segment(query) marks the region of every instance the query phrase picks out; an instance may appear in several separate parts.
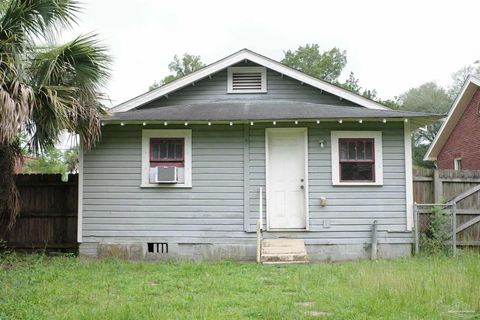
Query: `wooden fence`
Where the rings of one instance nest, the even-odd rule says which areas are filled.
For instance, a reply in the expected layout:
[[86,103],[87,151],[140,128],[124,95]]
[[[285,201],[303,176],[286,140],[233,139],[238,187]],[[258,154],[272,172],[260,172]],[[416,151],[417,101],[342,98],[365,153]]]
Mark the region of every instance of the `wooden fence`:
[[451,170],[414,169],[413,176],[414,201],[417,203],[433,203],[456,202],[457,245],[480,245],[480,170],[471,171],[467,170],[457,171]]
[[21,174],[16,176],[16,181],[22,200],[21,212],[14,227],[7,235],[6,239],[7,243],[7,247],[11,248],[27,250],[37,249],[58,250],[75,250],[78,248],[77,239],[77,205],[78,175],[69,175],[67,183],[61,180],[61,175],[53,174]]

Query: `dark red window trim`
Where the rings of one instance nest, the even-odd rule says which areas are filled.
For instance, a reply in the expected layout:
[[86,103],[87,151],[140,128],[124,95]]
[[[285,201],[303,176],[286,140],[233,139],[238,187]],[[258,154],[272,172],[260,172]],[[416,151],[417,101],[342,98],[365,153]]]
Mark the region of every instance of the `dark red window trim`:
[[[149,147],[149,155],[150,167],[154,167],[166,165],[171,166],[184,167],[185,151],[185,138],[150,138]],[[165,151],[167,156],[163,158],[160,158],[160,144],[166,144],[166,149]],[[177,146],[181,144],[182,148],[182,155],[177,155]],[[168,152],[168,148],[169,144],[173,144],[173,156]],[[157,154],[156,158],[153,152],[153,146],[158,143]]]
[[[375,138],[339,138],[338,141],[338,148],[339,154],[338,152],[339,162],[339,178],[340,182],[376,182],[375,163]],[[372,164],[372,180],[342,180],[342,163],[365,163]],[[355,146],[355,159],[349,159],[349,150],[350,152],[349,143],[351,142],[364,142],[364,157],[366,158],[366,154],[365,143],[370,141],[372,145],[372,159],[362,159],[358,159],[358,151]],[[346,159],[342,159],[341,148],[341,143],[346,141],[347,145],[347,152]]]

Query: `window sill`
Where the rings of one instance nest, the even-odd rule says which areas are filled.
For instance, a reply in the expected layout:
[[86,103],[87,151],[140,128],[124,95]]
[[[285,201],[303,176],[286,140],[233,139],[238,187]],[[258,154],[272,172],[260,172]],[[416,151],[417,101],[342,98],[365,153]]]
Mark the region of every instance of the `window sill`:
[[335,186],[383,186],[383,183],[379,182],[333,182],[332,185]]
[[243,90],[241,91],[227,90],[227,94],[246,94],[259,93],[263,94],[267,93],[267,92],[266,88],[265,90]]
[[143,188],[159,188],[176,189],[180,188],[187,189],[191,189],[192,187],[191,185],[179,184],[143,184],[138,187]]

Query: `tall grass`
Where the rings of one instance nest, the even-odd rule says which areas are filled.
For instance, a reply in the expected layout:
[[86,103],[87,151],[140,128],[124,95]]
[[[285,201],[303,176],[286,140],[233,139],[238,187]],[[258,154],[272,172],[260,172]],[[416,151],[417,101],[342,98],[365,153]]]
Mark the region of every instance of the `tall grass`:
[[246,319],[297,319],[322,317],[328,319],[417,319],[480,318],[480,254],[472,252],[460,252],[457,259],[441,256],[399,259],[392,261],[361,261],[336,264],[322,264],[275,266],[267,266],[250,263],[222,262],[129,262],[117,260],[88,261],[70,257],[49,258],[41,255],[21,257],[11,256],[4,257],[0,263],[0,319]]

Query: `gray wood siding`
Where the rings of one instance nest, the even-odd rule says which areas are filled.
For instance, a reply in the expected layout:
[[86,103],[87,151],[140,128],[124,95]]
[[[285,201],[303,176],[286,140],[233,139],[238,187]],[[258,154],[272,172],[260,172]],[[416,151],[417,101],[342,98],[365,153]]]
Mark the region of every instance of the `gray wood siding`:
[[[227,126],[223,125],[192,125],[192,189],[140,188],[141,174],[141,126],[128,125],[123,127],[115,125],[103,127],[103,140],[91,151],[84,155],[83,242],[124,242],[141,241],[185,243],[255,243],[255,233],[245,232],[244,219],[244,194],[250,195],[247,225],[251,231],[258,216],[258,191],[260,186],[265,187],[265,124],[256,124],[248,129],[249,148],[244,147],[244,125]],[[307,243],[329,244],[369,243],[372,220],[377,219],[380,225],[379,229],[393,232],[380,231],[380,242],[399,243],[410,242],[410,235],[405,232],[405,188],[403,127],[401,123],[347,124],[340,125],[311,123],[307,125],[309,129],[309,190],[310,232],[304,232],[265,234],[266,237],[287,236],[307,239]],[[361,128],[367,130],[383,130],[384,185],[376,187],[340,187],[331,185],[330,142],[330,129],[352,130]],[[319,196],[327,196],[328,204],[325,208],[319,205]],[[247,162],[249,184],[244,182],[244,160]],[[331,220],[329,229],[322,226],[325,219]],[[318,140],[325,140],[325,147],[321,149]]]
[[175,105],[198,103],[219,100],[259,100],[282,99],[334,105],[341,105],[358,106],[348,101],[339,99],[338,97],[310,86],[306,84],[302,84],[298,81],[285,76],[283,77],[278,73],[271,70],[267,70],[267,93],[241,94],[227,93],[227,71],[226,69],[212,75],[211,78],[206,78],[199,81],[193,85],[188,86],[168,95],[168,97],[162,97],[139,108],[150,108]]
[[[296,234],[297,237],[321,239],[325,238],[334,239],[348,238],[368,242],[373,220],[378,220],[379,230],[387,230],[391,232],[401,232],[406,230],[406,204],[403,123],[392,123],[384,124],[376,123],[353,124],[345,123],[341,125],[331,123],[311,124],[305,125],[301,123],[297,126],[308,127],[308,141],[309,201],[309,217],[310,231]],[[382,130],[384,185],[380,186],[333,186],[331,168],[331,144],[330,130]],[[259,215],[259,190],[262,186],[265,193],[265,127],[273,127],[259,124],[250,129],[250,230],[253,230]],[[320,206],[320,199],[323,196],[327,198],[327,207]],[[328,220],[330,227],[324,227],[324,220]],[[324,140],[324,148],[320,147],[319,140]],[[280,122],[276,127],[283,127]]]

